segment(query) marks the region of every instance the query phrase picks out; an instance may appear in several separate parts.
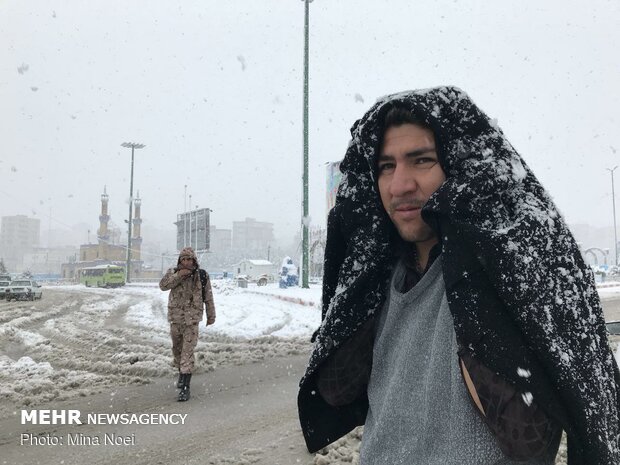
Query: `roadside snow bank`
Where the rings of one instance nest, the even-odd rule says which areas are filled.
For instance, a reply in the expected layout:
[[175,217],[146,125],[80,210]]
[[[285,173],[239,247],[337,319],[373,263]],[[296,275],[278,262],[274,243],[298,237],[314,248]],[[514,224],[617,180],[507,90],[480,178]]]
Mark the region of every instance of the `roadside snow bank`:
[[[148,383],[152,377],[173,376],[167,307],[168,293],[160,291],[158,287],[132,285],[117,289],[95,289],[78,285],[46,287],[42,301],[0,303],[0,415],[23,406],[34,406],[40,402],[89,395],[117,385]],[[207,328],[204,321],[200,325],[200,336],[196,351],[195,373],[210,371],[220,366],[247,364],[274,357],[309,353],[311,346],[308,338],[320,323],[320,310],[316,307],[284,301],[268,293],[252,293],[225,282],[214,281],[213,288],[217,314],[216,324]]]

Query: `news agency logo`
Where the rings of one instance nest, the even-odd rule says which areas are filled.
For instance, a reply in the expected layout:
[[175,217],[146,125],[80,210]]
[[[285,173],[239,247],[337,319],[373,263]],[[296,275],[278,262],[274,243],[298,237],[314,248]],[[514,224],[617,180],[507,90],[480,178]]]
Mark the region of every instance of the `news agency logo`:
[[189,414],[169,413],[89,413],[83,418],[79,410],[34,409],[36,410],[21,410],[21,424],[42,425],[68,425],[75,424],[80,425],[85,423],[91,425],[184,425]]
[[21,410],[21,424],[23,425],[27,424],[52,425],[61,424],[59,425],[74,424],[82,424],[80,417],[80,410],[52,410],[42,409],[40,410]]

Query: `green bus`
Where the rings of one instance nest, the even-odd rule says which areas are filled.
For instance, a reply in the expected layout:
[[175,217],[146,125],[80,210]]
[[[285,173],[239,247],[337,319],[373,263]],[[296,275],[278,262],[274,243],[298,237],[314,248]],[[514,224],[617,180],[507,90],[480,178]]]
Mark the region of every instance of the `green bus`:
[[99,266],[83,268],[80,271],[80,283],[85,285],[87,287],[119,287],[125,285],[125,270],[123,267],[114,265],[97,265]]

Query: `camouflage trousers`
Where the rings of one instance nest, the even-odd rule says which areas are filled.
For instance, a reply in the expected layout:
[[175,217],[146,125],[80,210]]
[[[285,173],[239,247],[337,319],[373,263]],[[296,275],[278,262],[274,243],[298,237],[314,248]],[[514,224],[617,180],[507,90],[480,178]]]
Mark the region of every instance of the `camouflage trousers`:
[[197,344],[199,332],[198,323],[188,325],[181,323],[170,323],[170,331],[172,342],[173,363],[174,367],[179,369],[181,373],[192,373],[195,359],[194,354],[194,350]]

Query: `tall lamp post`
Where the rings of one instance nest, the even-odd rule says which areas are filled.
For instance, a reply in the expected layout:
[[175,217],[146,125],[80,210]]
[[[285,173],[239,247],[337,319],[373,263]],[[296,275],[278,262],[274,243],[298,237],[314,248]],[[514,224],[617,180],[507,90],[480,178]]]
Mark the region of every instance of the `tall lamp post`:
[[187,193],[187,184],[184,185],[185,191],[184,196],[184,206],[183,225],[183,247],[187,247]]
[[617,238],[616,215],[615,201],[614,178],[614,172],[618,167],[616,164],[612,169],[606,168],[611,173],[612,189],[612,203],[613,207],[614,229],[614,246],[615,256],[614,263],[617,267],[618,263],[618,253],[617,246],[618,242]]
[[191,208],[192,196],[190,193],[189,198],[189,213],[188,211],[189,217],[189,222],[188,220],[189,228],[189,247],[192,247],[192,233],[191,214]]
[[304,134],[303,141],[303,207],[302,230],[302,288],[309,288],[308,279],[309,265],[308,267],[309,255],[309,235],[308,231],[309,227],[308,186],[308,168],[309,148],[308,133],[309,119],[308,115],[309,83],[309,4],[314,0],[302,0],[305,4],[304,37],[304,91],[303,114],[303,130]]
[[127,253],[126,274],[126,282],[130,283],[131,257],[131,251],[132,247],[131,243],[132,225],[132,218],[133,196],[133,184],[134,162],[134,150],[143,148],[146,146],[143,144],[131,142],[125,142],[120,145],[126,148],[131,148],[131,161],[130,184],[129,210],[128,229]]

